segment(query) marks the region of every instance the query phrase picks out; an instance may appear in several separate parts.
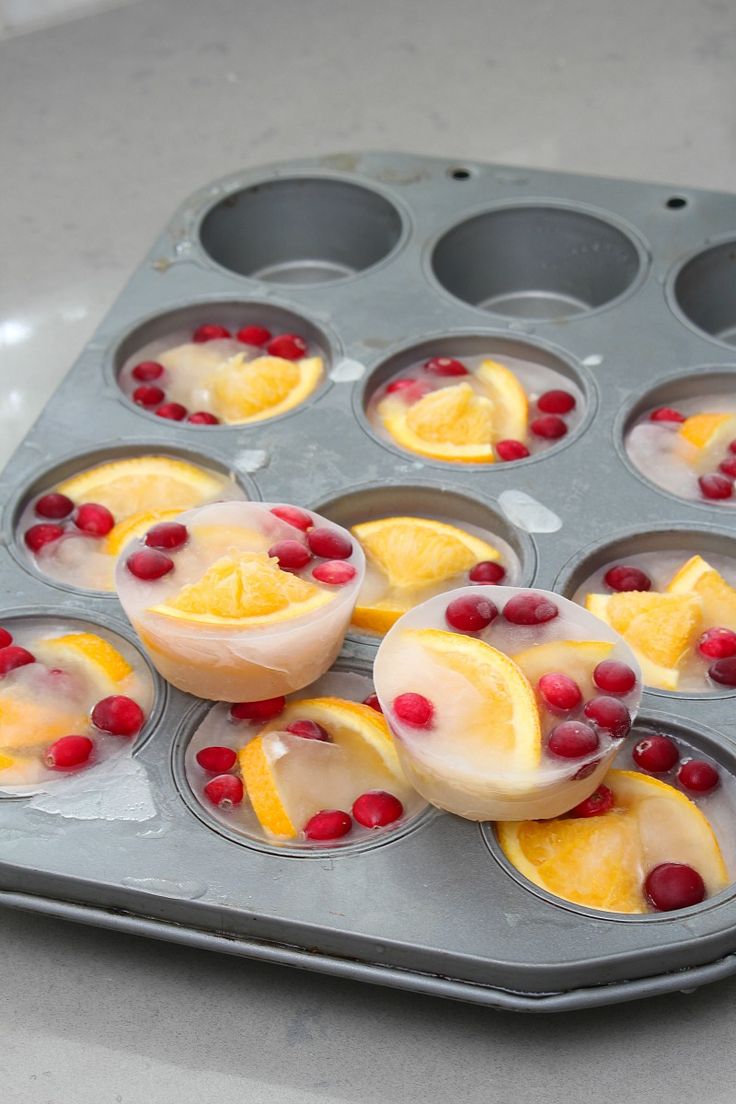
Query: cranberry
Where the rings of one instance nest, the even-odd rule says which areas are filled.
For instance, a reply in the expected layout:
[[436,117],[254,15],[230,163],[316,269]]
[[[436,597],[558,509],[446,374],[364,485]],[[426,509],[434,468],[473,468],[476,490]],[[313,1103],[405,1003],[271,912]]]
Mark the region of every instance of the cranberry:
[[257,325],[248,325],[241,328],[236,335],[238,341],[242,343],[258,347],[265,345],[271,339],[272,333],[264,327]]
[[649,872],[645,880],[644,893],[654,909],[661,912],[685,908],[699,903],[705,898],[705,884],[700,874],[689,865],[669,862],[659,865]]
[[212,774],[219,774],[229,771],[235,764],[237,757],[236,753],[233,749],[223,746],[207,746],[196,753],[196,760],[200,767]]
[[51,769],[62,770],[72,769],[85,763],[89,760],[94,748],[93,741],[86,736],[76,735],[68,735],[58,739],[50,745],[45,754],[44,759],[46,766]]
[[569,811],[569,816],[579,818],[588,818],[606,814],[613,808],[615,801],[612,791],[606,785],[600,785],[589,797]]
[[698,641],[697,647],[700,653],[708,658],[714,659],[727,658],[736,655],[736,633],[729,629],[717,627],[712,627],[702,634]]
[[144,361],[136,365],[132,370],[132,377],[141,382],[147,383],[159,379],[163,374],[165,370],[163,365],[155,361]]
[[393,381],[386,386],[386,394],[395,393],[407,390],[416,386],[421,386],[417,380],[412,378],[402,378]]
[[549,599],[545,596],[534,592],[528,592],[513,597],[506,604],[503,611],[504,618],[510,623],[520,625],[533,625],[542,624],[552,620],[559,615],[558,607]]
[[147,407],[151,407],[155,406],[163,401],[165,397],[165,392],[161,387],[154,385],[149,385],[145,384],[135,388],[132,394],[132,398],[135,403]]
[[543,415],[532,420],[529,427],[532,433],[541,438],[553,440],[563,437],[567,432],[567,427],[560,417],[550,414]]
[[563,390],[549,390],[541,395],[537,401],[537,406],[539,410],[546,414],[563,415],[568,413],[574,409],[576,405],[576,398],[570,393]]
[[188,415],[187,420],[188,423],[199,425],[216,425],[220,424],[220,420],[213,414],[207,411],[198,411]]
[[340,560],[329,560],[320,564],[313,569],[312,574],[313,578],[323,583],[339,586],[344,585],[349,582],[356,576],[357,572],[356,568],[352,565]]
[[607,693],[618,694],[626,694],[633,690],[637,682],[637,677],[634,671],[627,665],[622,662],[611,660],[605,660],[598,664],[593,671],[593,682],[597,688]]
[[287,505],[273,507],[270,512],[283,521],[303,531],[307,531],[313,527],[314,523],[310,515],[306,512],[296,507]]
[[453,628],[463,632],[475,632],[486,628],[498,616],[498,610],[494,603],[483,597],[473,595],[459,597],[451,601],[446,608],[445,617],[448,624]]
[[512,461],[528,457],[530,453],[529,449],[520,441],[513,439],[505,439],[497,442],[495,447],[498,457],[503,461]]
[[736,454],[736,440],[734,440],[729,443],[728,448],[728,449],[732,454]]
[[588,725],[579,721],[567,720],[558,725],[550,732],[548,740],[548,749],[551,754],[564,758],[581,758],[594,752],[599,747],[599,738],[596,732]]
[[453,377],[467,375],[469,374],[467,369],[459,360],[445,357],[434,357],[425,362],[424,369],[431,374],[442,377]]
[[404,810],[401,801],[393,795],[384,791],[373,791],[362,794],[357,798],[352,807],[352,814],[355,820],[364,827],[372,829],[386,826],[398,820],[402,815]]
[[231,774],[220,774],[208,782],[204,787],[204,792],[208,799],[218,808],[226,811],[242,802],[244,795],[244,787],[240,778]]
[[148,547],[161,550],[177,550],[185,544],[189,536],[187,527],[183,524],[175,522],[162,522],[149,529],[144,538],[144,542]]
[[609,569],[604,576],[604,583],[611,589],[618,592],[631,591],[649,591],[652,585],[651,580],[647,574],[636,566],[618,565]]
[[297,360],[305,356],[307,352],[307,344],[300,336],[291,334],[283,334],[275,337],[270,340],[266,346],[267,351],[270,355],[290,360]]
[[674,741],[668,736],[661,734],[653,734],[638,741],[634,747],[632,753],[633,760],[641,769],[656,774],[665,773],[673,768],[679,759],[679,751]]
[[46,545],[52,543],[61,538],[64,534],[64,529],[58,525],[49,523],[40,523],[32,526],[24,533],[24,540],[27,546],[32,552],[36,554]]
[[702,495],[706,498],[713,500],[723,500],[731,498],[733,493],[733,485],[732,481],[722,474],[714,473],[699,476],[698,482]]
[[582,765],[571,777],[572,781],[582,780],[591,776],[599,766],[601,761],[599,758]]
[[141,707],[132,699],[123,695],[113,695],[102,699],[94,706],[91,716],[92,722],[97,729],[118,736],[133,736],[141,729],[145,720],[145,715]]
[[195,329],[192,336],[193,343],[205,343],[213,340],[226,339],[232,336],[230,330],[223,326],[215,324],[202,324]]
[[350,815],[340,810],[322,810],[311,817],[305,826],[304,831],[305,836],[309,839],[320,841],[327,841],[343,837],[351,830],[352,822]]
[[277,559],[281,569],[287,571],[297,571],[304,567],[313,558],[309,550],[297,540],[287,539],[278,542],[270,547],[268,551],[269,556]]
[[94,503],[87,503],[78,507],[74,517],[74,522],[77,528],[86,534],[96,537],[105,536],[114,528],[115,520],[112,513],[105,506]]
[[126,565],[129,571],[137,578],[143,581],[153,581],[161,578],[173,570],[174,566],[174,561],[162,552],[155,549],[146,548],[133,553],[127,558]]
[[36,503],[34,508],[37,515],[48,519],[58,520],[66,517],[74,510],[74,502],[67,496],[57,492],[51,492],[42,496]]
[[332,559],[346,559],[351,556],[353,549],[352,542],[345,536],[334,530],[326,528],[313,528],[308,532],[307,539],[311,551],[317,556]]
[[229,714],[231,721],[251,721],[264,722],[274,718],[284,711],[286,703],[285,697],[281,696],[257,701],[236,703],[231,706]]
[[720,781],[719,773],[711,764],[703,760],[693,759],[683,764],[678,771],[677,779],[681,786],[694,792],[703,794],[711,791],[717,787]]
[[631,727],[631,718],[628,710],[619,699],[607,696],[599,696],[588,701],[584,709],[584,715],[599,728],[609,733],[614,738],[622,738],[627,735]]
[[383,713],[378,696],[374,693],[372,693],[364,699],[362,704],[368,706],[378,712]]
[[661,407],[652,411],[649,416],[650,421],[657,422],[670,422],[681,423],[685,421],[685,416],[678,411],[669,407]]
[[7,648],[8,646],[12,644],[13,638],[11,634],[4,628],[0,627],[0,650]]
[[505,578],[506,570],[501,564],[493,561],[481,561],[473,566],[470,570],[468,578],[471,583],[478,584],[498,584]]
[[404,379],[392,382],[387,388],[385,393],[399,393],[406,402],[412,404],[418,401],[433,390],[429,383],[411,379]]
[[708,675],[716,683],[730,687],[736,687],[736,657],[720,658],[712,663],[708,669]]
[[331,742],[331,738],[327,730],[319,723],[309,719],[301,719],[288,724],[285,731],[304,739],[313,740],[324,742]]
[[170,402],[162,405],[155,411],[155,415],[168,420],[181,421],[187,416],[187,410],[182,404],[175,402]]
[[398,695],[394,700],[393,705],[394,711],[399,720],[408,725],[418,728],[430,728],[434,714],[434,706],[425,696],[413,692],[409,692]]
[[736,478],[736,456],[730,456],[723,460],[719,465],[719,471],[732,479]]
[[11,644],[0,648],[0,678],[13,670],[35,662],[35,657],[26,649],[20,646]]
[[554,709],[566,712],[575,708],[582,702],[582,693],[577,683],[570,677],[563,673],[551,672],[543,675],[538,682],[538,689],[546,704]]

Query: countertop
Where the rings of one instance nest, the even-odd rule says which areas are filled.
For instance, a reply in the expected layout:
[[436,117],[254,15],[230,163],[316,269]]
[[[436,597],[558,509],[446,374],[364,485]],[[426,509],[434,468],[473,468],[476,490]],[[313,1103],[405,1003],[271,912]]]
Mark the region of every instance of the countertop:
[[[597,0],[456,0],[451,5],[417,0],[207,0],[153,0],[120,6],[0,40],[0,147],[3,151],[0,298],[0,460],[10,454],[177,202],[210,178],[261,162],[344,149],[385,148],[644,179],[729,190],[735,181],[736,10],[728,0],[627,0],[615,5]],[[726,1102],[733,1100],[736,978],[693,993],[559,1017],[516,1016],[339,981],[0,910],[3,956],[0,1079],[5,1104],[190,1104],[226,1098],[256,1104],[315,1104],[319,1102],[580,1102],[622,1100]]]

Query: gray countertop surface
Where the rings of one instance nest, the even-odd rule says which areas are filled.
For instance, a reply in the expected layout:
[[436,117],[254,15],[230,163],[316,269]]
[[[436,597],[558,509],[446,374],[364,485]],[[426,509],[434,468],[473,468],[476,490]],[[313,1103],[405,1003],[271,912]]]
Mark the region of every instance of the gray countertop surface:
[[[0,253],[0,460],[13,450],[177,202],[208,179],[261,162],[348,149],[379,148],[672,182],[683,195],[691,185],[733,190],[736,179],[736,10],[730,0],[555,0],[372,0],[151,0],[122,6],[0,41],[0,145],[3,155]],[[515,1016],[354,984],[0,910],[3,953],[0,1068],[3,1104],[185,1104],[229,1098],[256,1104],[312,1104],[316,1102],[544,1102],[733,1100],[736,979],[687,995],[556,1017]]]

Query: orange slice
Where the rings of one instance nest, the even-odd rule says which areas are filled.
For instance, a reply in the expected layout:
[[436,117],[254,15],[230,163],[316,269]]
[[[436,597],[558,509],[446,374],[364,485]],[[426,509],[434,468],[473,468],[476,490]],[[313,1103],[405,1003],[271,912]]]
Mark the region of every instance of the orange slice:
[[99,698],[116,693],[121,683],[132,674],[133,668],[121,653],[107,640],[95,634],[87,632],[78,632],[51,638],[39,642],[35,649],[37,657],[50,667],[58,667],[67,671],[80,673]]
[[713,568],[703,557],[696,555],[686,562],[673,577],[667,587],[667,592],[675,594],[695,594],[701,598],[703,611],[703,624],[707,627],[715,626],[728,628],[736,632],[736,589],[729,585],[720,573]]
[[60,737],[71,734],[84,734],[88,731],[89,723],[87,715],[64,703],[35,701],[22,697],[22,691],[12,692],[9,688],[0,695],[0,747],[3,753],[13,753],[17,750],[46,747]]
[[431,519],[416,517],[389,517],[356,525],[350,530],[362,546],[368,558],[386,575],[391,586],[400,588],[425,586],[445,581],[467,570],[480,561],[500,559],[500,552],[487,542],[454,526]]
[[680,425],[678,433],[695,448],[712,450],[721,445],[726,446],[736,435],[736,415],[725,413],[699,413],[688,418]]
[[577,683],[581,690],[584,698],[590,697],[594,691],[592,673],[595,667],[609,657],[614,648],[614,643],[602,641],[569,641],[559,640],[528,648],[513,657],[532,686],[536,687],[539,680],[545,673],[565,673]]
[[323,374],[323,363],[320,357],[305,358],[296,361],[270,356],[263,356],[248,360],[244,353],[238,353],[223,364],[214,374],[209,382],[217,405],[217,410],[223,421],[229,424],[241,424],[255,422],[287,412],[305,400],[315,389]]
[[493,404],[494,441],[509,438],[524,441],[527,435],[528,413],[528,402],[526,392],[513,372],[507,366],[488,358],[482,362],[477,372],[477,378]]
[[353,612],[351,623],[354,627],[384,636],[399,618],[416,604],[412,599],[412,591],[407,590],[402,593],[396,593],[389,598],[380,600],[368,605],[363,605],[359,601]]
[[224,477],[215,475],[193,464],[167,456],[145,455],[98,465],[57,485],[56,490],[67,495],[76,502],[94,502],[106,506],[118,521],[134,513],[176,508],[181,511],[191,508],[219,495],[225,483]]
[[613,792],[616,804],[607,814],[588,818],[565,817],[542,821],[507,822],[497,825],[498,840],[509,861],[532,883],[566,900],[600,910],[634,914],[649,911],[642,888],[648,872],[665,861],[691,864],[703,877],[709,897],[724,889],[729,880],[718,842],[706,817],[692,801],[668,784],[638,772],[613,770],[605,777],[605,783]]
[[396,442],[408,450],[429,458],[459,462],[494,462],[491,443],[493,436],[493,403],[486,397],[478,395],[467,382],[434,390],[410,406],[399,398],[389,394],[376,408],[387,431]]

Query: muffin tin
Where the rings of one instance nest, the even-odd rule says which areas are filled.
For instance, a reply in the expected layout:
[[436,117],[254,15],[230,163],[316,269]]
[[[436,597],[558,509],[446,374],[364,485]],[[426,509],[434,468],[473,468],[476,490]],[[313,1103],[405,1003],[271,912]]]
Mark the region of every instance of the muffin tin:
[[[639,411],[689,392],[708,376],[736,390],[736,197],[703,191],[388,153],[337,155],[252,169],[213,183],[189,198],[174,215],[2,474],[3,536],[0,564],[10,607],[2,622],[41,615],[99,624],[131,638],[116,597],[55,584],[36,571],[15,544],[15,523],[29,497],[59,475],[126,452],[171,452],[232,473],[250,497],[308,505],[343,524],[388,513],[424,513],[485,526],[507,541],[519,559],[519,582],[571,594],[585,574],[620,552],[671,547],[735,554],[734,515],[716,505],[678,500],[643,478],[625,458],[621,435]],[[549,900],[507,868],[488,828],[439,813],[420,817],[411,830],[339,852],[328,848],[297,854],[228,837],[196,815],[182,790],[182,751],[202,712],[197,701],[159,682],[156,710],[122,782],[130,816],[102,797],[97,819],[81,819],[73,798],[3,797],[0,801],[0,901],[20,908],[395,987],[515,1010],[542,1011],[601,1005],[699,985],[736,972],[736,888],[678,914],[619,918]],[[573,379],[585,397],[585,415],[576,430],[543,454],[508,464],[456,466],[406,455],[376,435],[364,415],[367,400],[382,380],[423,353],[505,353],[553,365]],[[132,352],[170,330],[207,321],[243,325],[251,322],[304,334],[326,358],[326,380],[301,407],[251,426],[210,427],[165,421],[130,403],[115,376]],[[645,691],[640,723],[671,728],[736,774],[735,692],[720,691],[698,696]],[[377,642],[350,634],[340,663],[368,676]]]

